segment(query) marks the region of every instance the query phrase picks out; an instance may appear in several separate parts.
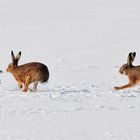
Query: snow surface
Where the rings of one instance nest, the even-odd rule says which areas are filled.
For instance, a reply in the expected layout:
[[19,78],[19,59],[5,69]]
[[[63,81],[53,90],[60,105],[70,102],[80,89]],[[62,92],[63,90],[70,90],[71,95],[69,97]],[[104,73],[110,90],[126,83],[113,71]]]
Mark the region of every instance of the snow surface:
[[[1,83],[0,86],[0,140],[140,140],[140,86],[129,89],[120,91],[114,91],[113,86],[121,85],[127,82],[127,77],[121,76],[118,72],[119,67],[126,62],[127,56],[130,51],[137,51],[137,56],[134,65],[140,64],[140,1],[138,0],[131,1],[131,0],[53,0],[26,0],[22,1],[16,0],[0,0],[0,44],[1,48],[0,55],[0,68],[5,72],[0,74]],[[24,94],[17,86],[17,84],[12,75],[5,71],[8,65],[11,61],[10,52],[12,50],[16,53],[22,50],[22,55],[20,64],[33,61],[38,61],[48,65],[50,72],[50,78],[48,84],[39,84],[37,92]]]

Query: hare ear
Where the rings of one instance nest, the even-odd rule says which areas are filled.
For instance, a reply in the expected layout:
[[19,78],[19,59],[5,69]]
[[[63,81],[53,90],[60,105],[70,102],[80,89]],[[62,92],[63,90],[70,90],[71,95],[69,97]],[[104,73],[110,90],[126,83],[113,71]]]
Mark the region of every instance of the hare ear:
[[136,56],[136,52],[133,52],[134,60]]
[[136,56],[136,52],[132,52],[134,53],[130,52],[128,56],[127,63],[130,67],[131,66]]
[[21,57],[21,50],[17,55],[15,59],[19,61],[19,60]]
[[14,61],[14,64],[17,65],[18,65],[18,63],[21,57],[21,50],[17,55]]
[[11,52],[11,56],[13,64],[15,60],[15,56],[12,50]]

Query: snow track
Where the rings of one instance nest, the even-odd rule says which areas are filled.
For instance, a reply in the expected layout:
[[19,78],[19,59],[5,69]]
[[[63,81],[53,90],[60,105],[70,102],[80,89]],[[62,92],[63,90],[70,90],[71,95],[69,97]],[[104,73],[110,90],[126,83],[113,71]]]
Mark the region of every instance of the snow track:
[[[38,140],[51,139],[56,140],[60,139],[63,140],[78,139],[82,140],[89,139],[98,139],[96,140],[105,139],[113,139],[117,140],[119,139],[123,140],[136,139],[140,138],[138,131],[140,127],[139,124],[140,102],[139,87],[133,89],[122,91],[113,91],[110,85],[114,78],[112,77],[111,81],[106,82],[106,77],[102,81],[98,80],[98,74],[102,77],[103,75],[110,76],[110,72],[116,72],[117,68],[107,67],[101,68],[97,67],[92,69],[92,73],[89,69],[75,72],[75,74],[81,74],[80,79],[75,79],[80,81],[81,77],[88,73],[90,78],[85,81],[80,82],[76,84],[68,83],[61,84],[54,81],[48,83],[44,85],[40,85],[38,91],[34,93],[24,93],[16,88],[15,84],[15,89],[5,90],[5,84],[1,85],[0,94],[0,138],[3,140]],[[67,71],[69,80],[71,71]],[[56,74],[58,76],[62,73],[58,71]],[[92,81],[92,75],[94,78],[93,82],[89,83]],[[7,74],[4,78],[8,76]]]

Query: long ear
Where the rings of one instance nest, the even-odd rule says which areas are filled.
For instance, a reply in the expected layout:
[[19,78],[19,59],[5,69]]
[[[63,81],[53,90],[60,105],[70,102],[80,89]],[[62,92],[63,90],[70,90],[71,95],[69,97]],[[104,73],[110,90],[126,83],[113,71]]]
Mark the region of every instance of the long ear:
[[130,67],[131,66],[136,56],[136,52],[130,52],[128,56],[127,63]]
[[11,56],[13,64],[15,60],[15,56],[12,50],[11,52]]
[[21,51],[17,54],[16,59],[18,60],[18,62],[21,57]]
[[18,63],[21,57],[21,50],[17,55],[14,62],[15,65],[18,65]]

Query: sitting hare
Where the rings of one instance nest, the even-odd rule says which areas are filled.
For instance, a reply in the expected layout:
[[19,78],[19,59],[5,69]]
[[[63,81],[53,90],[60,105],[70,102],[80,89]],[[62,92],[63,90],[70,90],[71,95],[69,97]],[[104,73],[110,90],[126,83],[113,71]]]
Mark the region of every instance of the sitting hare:
[[127,64],[122,65],[119,71],[122,75],[123,74],[127,75],[129,80],[128,84],[118,87],[114,87],[114,89],[119,90],[132,87],[139,83],[140,83],[140,66],[133,66],[132,63],[134,60],[136,56],[136,52],[131,52],[128,54],[127,63]]
[[37,86],[38,82],[47,82],[49,78],[49,72],[47,66],[41,63],[37,62],[33,62],[18,66],[18,63],[21,56],[21,52],[20,51],[16,57],[15,56],[13,52],[14,51],[11,51],[12,63],[10,63],[7,69],[7,72],[10,72],[15,78],[18,83],[19,88],[22,88],[22,84],[24,84],[24,89],[22,90],[26,93],[29,88],[28,87],[30,83],[34,83],[33,90],[37,90]]

